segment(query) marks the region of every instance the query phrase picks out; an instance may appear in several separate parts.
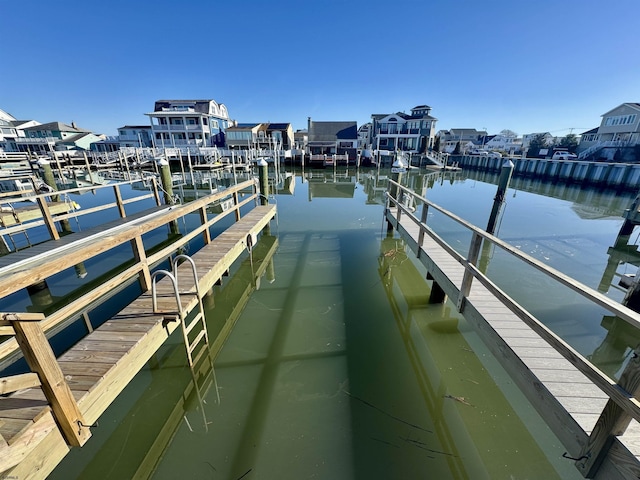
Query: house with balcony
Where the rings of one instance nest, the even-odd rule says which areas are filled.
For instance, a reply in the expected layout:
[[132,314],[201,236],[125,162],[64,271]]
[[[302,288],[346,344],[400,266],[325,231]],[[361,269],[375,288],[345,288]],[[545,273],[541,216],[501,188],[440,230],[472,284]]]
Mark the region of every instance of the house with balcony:
[[268,141],[267,132],[267,128],[268,124],[264,123],[239,123],[235,125],[228,127],[225,132],[227,148],[238,150],[246,150],[258,148],[267,148]]
[[611,160],[616,156],[623,157],[628,161],[640,161],[632,151],[634,146],[640,144],[640,103],[624,103],[603,114],[600,126],[582,133],[577,152],[580,158],[606,159]]
[[372,148],[373,137],[372,133],[373,129],[373,125],[371,121],[367,123],[362,125],[358,128],[358,150],[368,149]]
[[380,150],[394,151],[398,150],[413,153],[422,153],[433,147],[435,136],[435,127],[437,119],[430,115],[431,107],[424,105],[420,105],[411,109],[411,115],[400,112],[389,114],[372,114],[372,120],[371,135],[373,148]]
[[267,125],[266,136],[273,138],[273,144],[277,146],[278,149],[285,150],[289,150],[293,149],[295,145],[293,128],[290,123],[270,123]]
[[125,126],[118,128],[118,140],[120,148],[131,147],[145,148],[149,147],[153,147],[152,136],[152,128],[149,126],[141,126],[125,125]]
[[24,137],[17,137],[15,141],[17,150],[21,152],[27,152],[41,154],[54,151],[77,150],[89,150],[92,143],[97,142],[104,139],[104,136],[93,134],[91,131],[79,128],[73,123],[69,125],[59,122],[51,122],[28,127],[22,129],[25,135]]
[[357,122],[353,121],[314,121],[308,116],[308,141],[307,146],[309,155],[325,155],[328,157],[335,155],[347,155],[349,162],[355,162],[357,157]]
[[198,147],[225,146],[225,130],[234,123],[229,118],[226,106],[213,100],[159,100],[155,102],[154,111],[146,114],[150,119],[151,125],[151,140],[155,148],[191,146]]
[[493,136],[484,144],[484,149],[491,151],[496,151],[505,152],[512,155],[514,153],[522,151],[522,139],[517,137],[515,133],[505,131]]
[[440,145],[441,151],[448,153],[452,153],[459,141],[462,153],[474,148],[480,148],[494,137],[488,136],[486,131],[479,131],[474,128],[455,128],[448,130],[442,130],[438,131],[437,136],[440,137]]

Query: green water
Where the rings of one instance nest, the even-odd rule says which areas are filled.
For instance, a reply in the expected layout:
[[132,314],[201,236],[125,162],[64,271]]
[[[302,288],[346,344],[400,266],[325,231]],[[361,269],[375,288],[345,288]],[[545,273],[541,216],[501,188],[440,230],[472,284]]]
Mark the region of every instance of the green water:
[[[69,454],[50,478],[348,479],[479,478],[495,479],[582,478],[569,460],[562,459],[564,449],[451,304],[428,304],[431,283],[398,237],[388,236],[382,220],[385,173],[344,171],[335,176],[329,171],[296,177],[292,188],[279,183],[277,222],[256,247],[252,261],[246,255],[234,267],[232,275],[207,298],[209,332],[213,336],[233,327],[225,344],[200,371],[190,372],[180,337],[174,335],[101,418],[88,445]],[[524,250],[546,256],[555,267],[577,273],[583,283],[600,284],[607,261],[606,248],[611,245],[622,221],[601,208],[626,203],[604,192],[587,199],[601,214],[588,220],[576,214],[576,200],[534,194],[523,189],[511,189],[498,235],[521,245]],[[406,178],[429,198],[480,226],[486,222],[495,191],[490,178],[474,179],[460,174],[446,178],[422,173]],[[585,349],[601,346],[608,333],[595,319],[592,326],[583,326],[574,339]],[[532,304],[572,335],[572,330],[557,310],[567,307],[558,294],[558,305],[531,300]],[[465,235],[437,217],[428,220],[464,252]],[[499,258],[490,267],[498,278],[507,278],[509,267],[501,268]],[[252,273],[262,268],[267,272],[258,279]]]

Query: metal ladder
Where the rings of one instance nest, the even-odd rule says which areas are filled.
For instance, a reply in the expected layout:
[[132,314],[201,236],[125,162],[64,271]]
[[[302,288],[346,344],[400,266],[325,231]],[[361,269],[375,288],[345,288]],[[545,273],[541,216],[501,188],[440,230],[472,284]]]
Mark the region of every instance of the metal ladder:
[[[162,270],[155,271],[152,276],[152,304],[154,313],[177,315],[181,324],[189,365],[191,368],[200,359],[202,355],[209,350],[204,347],[209,345],[209,341],[204,310],[195,263],[192,258],[186,255],[177,255],[172,261],[171,265],[172,271]],[[163,311],[158,309],[157,300],[157,279],[162,276],[165,276],[169,278],[172,284],[177,306],[177,311]],[[194,282],[194,289],[187,291],[180,291],[178,279],[178,261],[183,260],[188,261],[191,266]],[[187,323],[189,312],[184,310],[181,301],[181,295],[194,295],[197,297],[198,307],[195,316]],[[198,324],[201,324],[201,331],[192,338],[190,338],[190,334]],[[194,359],[193,353],[202,340],[204,340],[204,344]]]
[[[2,234],[0,233],[1,240],[4,248],[7,252],[11,250],[4,236],[8,236],[13,246],[14,251],[18,251],[19,248],[15,238],[14,237],[21,234],[24,235],[27,244],[26,247],[31,247],[32,245],[29,237],[26,228],[13,233]],[[6,201],[4,204],[13,217],[16,225],[23,224],[19,217],[12,203]],[[0,227],[5,228],[4,222],[0,221]],[[4,250],[1,247],[0,250]]]

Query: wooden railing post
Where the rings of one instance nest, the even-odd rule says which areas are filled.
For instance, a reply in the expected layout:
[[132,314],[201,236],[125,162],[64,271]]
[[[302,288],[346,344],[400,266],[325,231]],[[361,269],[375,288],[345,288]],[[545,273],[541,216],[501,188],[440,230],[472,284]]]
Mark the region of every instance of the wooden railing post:
[[140,264],[142,268],[139,274],[139,279],[142,288],[145,292],[151,290],[151,276],[142,237],[139,235],[130,241],[136,262]]
[[420,229],[418,237],[418,243],[417,254],[418,258],[420,257],[422,244],[423,244],[425,232],[425,226],[427,221],[428,211],[428,204],[424,203],[423,202],[422,207],[420,222]]
[[53,221],[48,205],[46,201],[46,197],[42,196],[37,196],[36,198],[39,206],[46,226],[52,238],[57,241],[60,237],[56,227]]
[[238,205],[239,203],[239,199],[238,192],[236,189],[233,193],[233,197],[235,212],[235,217],[236,221],[240,221],[241,217],[240,209]]
[[[575,465],[585,478],[593,478],[607,454],[615,436],[623,435],[632,418],[617,403],[609,399],[594,427],[585,446],[581,452]],[[628,393],[630,398],[636,398],[640,391],[640,346],[633,353],[618,382],[618,386],[624,391]]]
[[[202,225],[206,225],[207,221],[207,216],[206,205],[200,208],[200,217]],[[205,228],[203,231],[203,236],[204,244],[206,245],[210,243],[211,241],[211,234],[209,228]]]
[[[473,278],[473,275],[470,269],[465,266],[464,274],[457,301],[457,308],[459,312],[463,311],[465,299],[469,295]],[[469,252],[466,263],[469,264],[476,265],[479,255],[480,249],[482,242],[482,237],[476,232],[474,232],[470,243]]]
[[116,200],[117,207],[121,218],[125,218],[126,217],[126,213],[121,193],[121,192],[117,183],[113,187]]
[[16,339],[22,350],[24,357],[32,371],[38,374],[42,390],[51,406],[55,418],[67,442],[73,446],[81,446],[90,438],[91,433],[83,418],[76,401],[66,381],[49,343],[38,321],[46,318],[41,314],[9,313],[3,315],[3,319],[11,322],[15,332]]
[[151,177],[151,181],[153,193],[156,203],[157,206],[160,206],[162,204],[159,193],[157,182],[155,177]]

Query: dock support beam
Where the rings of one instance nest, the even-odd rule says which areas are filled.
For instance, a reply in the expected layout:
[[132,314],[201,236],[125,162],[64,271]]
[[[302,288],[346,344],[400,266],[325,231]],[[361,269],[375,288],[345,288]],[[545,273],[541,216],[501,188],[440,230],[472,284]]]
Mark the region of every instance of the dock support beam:
[[429,304],[433,304],[444,303],[446,300],[447,296],[445,292],[439,284],[434,280],[432,284],[431,290],[428,302]]
[[[591,478],[596,474],[603,460],[609,452],[609,448],[613,442],[614,438],[623,434],[632,419],[617,403],[610,398],[592,431],[587,444],[583,449],[575,465],[585,478]],[[618,387],[628,394],[630,398],[635,398],[640,392],[640,349],[636,348],[618,382]]]

